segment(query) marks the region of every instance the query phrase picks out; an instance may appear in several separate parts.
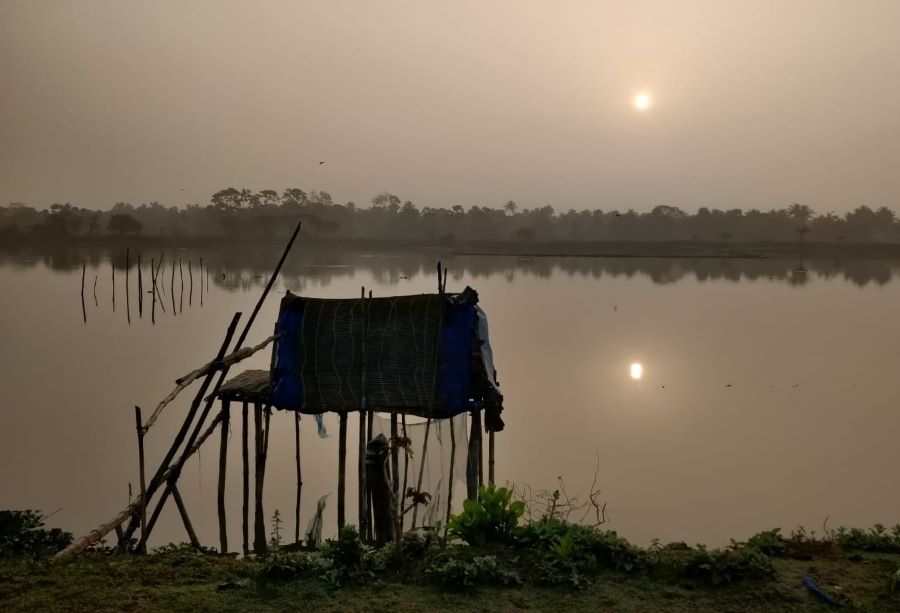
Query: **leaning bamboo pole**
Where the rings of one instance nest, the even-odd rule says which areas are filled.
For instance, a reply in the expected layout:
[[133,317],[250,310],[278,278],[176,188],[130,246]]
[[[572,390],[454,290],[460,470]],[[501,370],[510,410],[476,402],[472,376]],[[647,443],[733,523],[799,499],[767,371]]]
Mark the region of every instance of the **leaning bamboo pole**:
[[[99,541],[107,534],[115,529],[138,513],[144,501],[139,497],[108,521],[100,525],[86,535],[74,540],[70,545],[56,554],[54,558],[63,559],[76,555],[91,545]],[[188,451],[189,455],[193,455],[213,432],[220,419],[218,416],[210,428],[206,430],[202,436],[198,438]],[[163,477],[168,478],[175,467],[170,467]]]
[[272,335],[257,345],[237,350],[219,359],[214,360],[183,376],[176,379],[176,388],[160,402],[145,424],[145,429],[148,429],[154,425],[163,409],[174,400],[178,394],[196,380],[205,375],[230,366],[246,359],[265,348],[275,340],[276,336]]

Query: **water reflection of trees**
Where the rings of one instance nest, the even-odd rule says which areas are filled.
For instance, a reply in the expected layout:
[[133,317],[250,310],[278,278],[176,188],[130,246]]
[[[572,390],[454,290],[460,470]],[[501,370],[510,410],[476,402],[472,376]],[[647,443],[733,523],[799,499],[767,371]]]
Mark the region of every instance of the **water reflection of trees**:
[[[335,280],[350,278],[363,271],[381,284],[393,284],[422,275],[433,275],[437,261],[442,260],[454,279],[499,276],[511,282],[520,277],[549,278],[555,275],[591,278],[645,278],[656,284],[669,284],[684,281],[758,281],[781,282],[794,286],[802,286],[815,279],[844,279],[859,286],[888,284],[900,271],[900,260],[874,259],[797,259],[631,258],[475,256],[456,256],[436,250],[430,251],[394,252],[378,249],[366,251],[306,246],[297,247],[285,264],[281,277],[285,286],[299,292],[327,286]],[[205,246],[186,249],[165,249],[167,261],[174,257],[197,263],[202,256],[208,267],[211,284],[230,291],[250,289],[264,284],[271,269],[280,254],[281,245],[229,245],[217,247]],[[119,270],[125,266],[125,249],[119,246],[24,244],[0,246],[0,265],[17,269],[41,266],[57,271],[79,270],[84,262],[90,267],[108,267],[111,257]],[[163,248],[145,249],[141,251],[145,262],[159,255]],[[129,264],[135,267],[137,254],[133,249]]]

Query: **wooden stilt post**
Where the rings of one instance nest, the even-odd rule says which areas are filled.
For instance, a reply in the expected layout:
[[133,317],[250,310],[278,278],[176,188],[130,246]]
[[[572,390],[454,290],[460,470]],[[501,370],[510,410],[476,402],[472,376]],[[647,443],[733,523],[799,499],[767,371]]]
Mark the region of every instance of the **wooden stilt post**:
[[[417,493],[421,492],[422,483],[424,474],[424,469],[427,456],[427,450],[430,430],[432,419],[428,418],[426,425],[419,471],[416,490]],[[412,520],[411,523],[411,529],[415,529],[418,510],[419,505],[414,503]]]
[[490,431],[488,435],[489,445],[489,482],[493,484],[495,481],[495,443],[494,432]]
[[254,552],[258,554],[265,554],[266,548],[265,522],[263,502],[264,468],[264,451],[263,412],[261,403],[256,402],[254,407],[255,459],[255,478],[254,482],[255,488],[254,527]]
[[138,440],[139,470],[140,495],[141,499],[140,518],[140,522],[142,541],[146,547],[144,535],[146,534],[146,492],[145,475],[144,446],[143,442],[144,434],[143,424],[140,407],[135,406],[135,410],[136,428]]
[[370,494],[367,477],[367,444],[372,435],[367,423],[366,389],[367,363],[366,345],[367,323],[367,306],[365,300],[365,287],[361,286],[361,305],[363,313],[363,330],[361,344],[362,362],[360,387],[361,393],[361,398],[359,414],[359,456],[358,460],[359,486],[358,522],[360,536],[365,540],[370,540],[372,536],[370,528]]
[[242,521],[243,553],[245,556],[249,555],[249,450],[248,439],[249,435],[248,428],[248,403],[244,400],[242,408],[242,458],[243,462],[242,469]]
[[455,467],[456,443],[454,417],[447,420],[450,426],[450,435],[451,443],[448,486],[447,507],[444,536],[446,539],[447,527],[449,523],[452,511],[453,489],[455,478],[454,471]]
[[297,481],[295,515],[295,537],[294,542],[299,544],[300,538],[300,514],[301,504],[302,482],[301,457],[300,452],[300,427],[301,417],[299,412],[295,412],[295,453]]
[[114,255],[111,254],[110,258],[111,270],[112,299],[112,309],[114,313],[116,311],[115,288],[115,270]]
[[125,268],[126,272],[125,277],[126,304],[127,318],[129,325],[131,321],[130,314],[130,292],[129,285],[130,263],[130,248],[126,248],[126,259]]
[[95,306],[99,306],[99,303],[96,291],[97,290],[98,276],[99,275],[95,275],[95,279],[93,285],[93,296],[95,300]]
[[366,412],[363,407],[359,412],[358,459],[358,529],[361,539],[368,540],[368,512],[367,510],[368,494],[366,474],[366,447],[367,441]]
[[203,259],[201,256],[199,266],[200,292],[199,290],[200,299],[200,303],[202,308],[204,302],[203,297]]
[[399,439],[398,424],[398,417],[396,412],[392,412],[390,419],[391,453],[391,474],[393,494],[396,498],[399,494],[400,483],[399,474],[399,450],[395,443]]
[[477,440],[479,435],[480,421],[476,419],[478,412],[474,410],[470,412],[470,428],[467,452],[466,479],[467,485],[467,499],[472,500],[477,500],[478,480],[478,463],[477,458],[478,444]]
[[192,525],[182,498],[178,489],[174,484],[172,487],[172,495],[177,507],[190,541],[192,545],[195,549],[200,550],[201,546]]
[[221,411],[222,415],[221,430],[217,500],[220,543],[220,553],[228,553],[227,532],[227,523],[225,509],[225,489],[226,481],[228,441],[230,422],[230,402],[223,399]]
[[338,529],[342,529],[345,525],[345,485],[346,463],[347,416],[347,412],[343,411],[339,413],[339,432],[338,485],[337,515]]
[[188,261],[189,279],[189,307],[192,306],[193,286],[192,263],[191,261]]
[[478,469],[478,478],[479,486],[484,486],[484,474],[483,451],[483,440],[482,417],[480,409],[477,413],[478,423],[477,451]]
[[[404,458],[403,481],[400,491],[400,501],[399,503],[401,511],[400,530],[402,534],[406,508],[406,493],[408,485],[409,463],[410,456],[408,451],[404,451]],[[402,412],[401,417],[402,435],[404,439],[408,439],[407,425],[406,418],[406,414]]]

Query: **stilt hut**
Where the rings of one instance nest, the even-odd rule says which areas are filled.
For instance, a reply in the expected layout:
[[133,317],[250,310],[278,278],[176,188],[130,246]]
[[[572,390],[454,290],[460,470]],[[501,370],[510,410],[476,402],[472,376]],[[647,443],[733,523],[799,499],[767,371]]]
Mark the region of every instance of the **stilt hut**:
[[[227,381],[218,392],[225,412],[228,403],[243,402],[245,423],[249,404],[253,407],[254,423],[261,420],[253,435],[256,479],[254,549],[265,548],[262,497],[270,409],[312,415],[336,413],[340,421],[338,460],[337,525],[345,525],[346,425],[350,414],[359,415],[359,525],[362,535],[382,542],[396,536],[403,526],[403,517],[411,506],[433,502],[422,488],[422,472],[428,449],[428,429],[465,412],[471,416],[466,466],[467,497],[476,497],[478,484],[484,481],[482,430],[489,432],[489,479],[493,479],[493,433],[503,429],[502,402],[488,334],[487,316],[478,305],[478,292],[468,287],[458,294],[440,293],[377,298],[323,299],[288,294],[282,299],[276,324],[270,371],[249,370]],[[409,443],[405,427],[408,414],[427,420],[420,456],[422,463],[409,480],[409,456],[397,457]],[[390,437],[380,442],[374,436],[373,413],[390,415]],[[244,541],[248,549],[248,491],[245,468]],[[298,499],[302,482],[298,448]],[[404,427],[401,433],[397,417],[403,420]],[[449,510],[452,500],[441,501]],[[432,442],[434,452],[440,453],[440,447]],[[245,466],[249,456],[245,442]],[[244,426],[244,441],[250,435]]]

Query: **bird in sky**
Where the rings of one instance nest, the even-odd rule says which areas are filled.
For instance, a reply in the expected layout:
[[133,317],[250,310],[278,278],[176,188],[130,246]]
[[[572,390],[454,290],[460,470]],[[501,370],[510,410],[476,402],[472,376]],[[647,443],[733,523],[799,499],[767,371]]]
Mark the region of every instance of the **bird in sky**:
[[325,161],[320,161],[318,165],[320,166],[325,164]]

